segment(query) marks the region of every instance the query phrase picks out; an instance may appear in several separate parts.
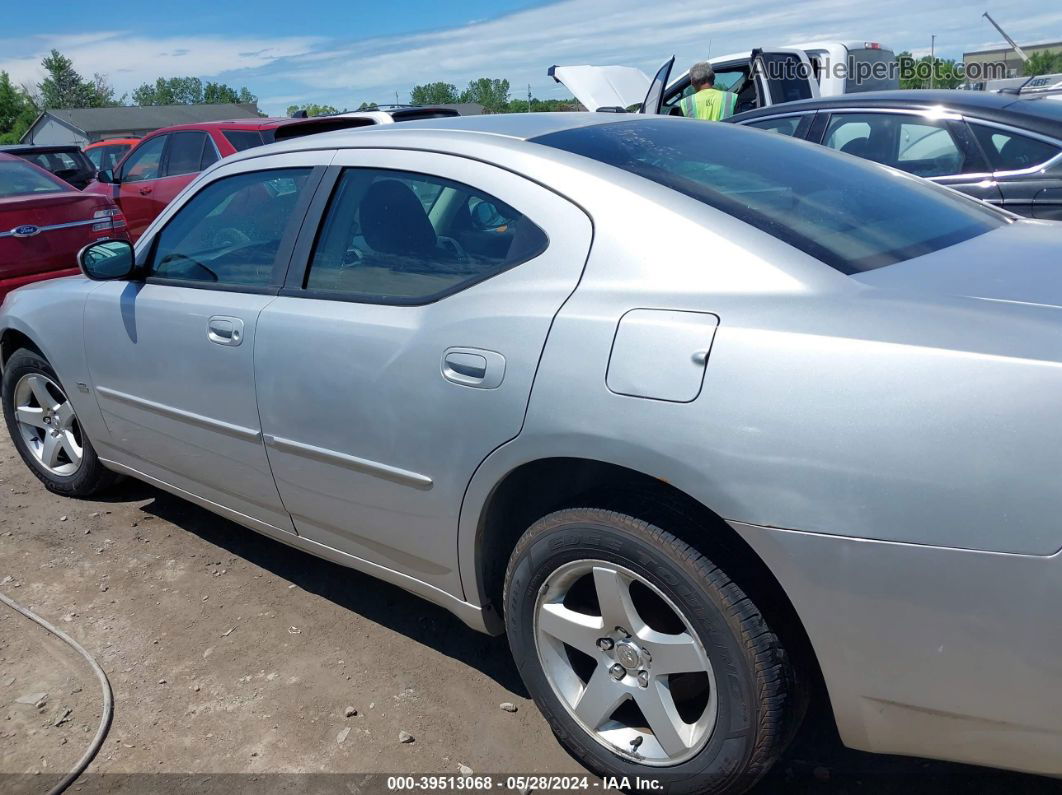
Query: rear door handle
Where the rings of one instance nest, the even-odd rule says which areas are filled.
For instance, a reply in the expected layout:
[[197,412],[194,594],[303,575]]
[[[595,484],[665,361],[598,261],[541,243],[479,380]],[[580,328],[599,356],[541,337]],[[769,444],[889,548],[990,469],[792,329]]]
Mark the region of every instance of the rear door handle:
[[153,189],[151,188],[153,187],[141,187],[139,190],[140,195],[147,195],[151,193]]
[[243,337],[244,323],[240,318],[225,316],[213,316],[208,320],[207,331],[207,336],[210,341],[216,344],[230,346],[237,346],[242,343]]
[[459,385],[483,389],[493,389],[499,386],[504,378],[505,368],[505,358],[497,352],[474,348],[461,348],[456,347],[445,350],[442,362],[442,375],[448,380]]

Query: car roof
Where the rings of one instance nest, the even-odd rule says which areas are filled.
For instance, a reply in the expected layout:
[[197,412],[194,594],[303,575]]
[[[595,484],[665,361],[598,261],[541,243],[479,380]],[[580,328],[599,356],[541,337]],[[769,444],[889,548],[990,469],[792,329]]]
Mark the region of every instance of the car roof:
[[131,137],[118,137],[114,138],[103,139],[86,145],[85,150],[110,145],[130,144],[135,145],[142,139]]
[[272,128],[294,120],[286,117],[263,117],[261,118],[238,119],[188,123],[163,127],[153,131],[145,137],[152,137],[159,134],[183,131],[236,130],[243,130],[254,131]]
[[43,153],[54,152],[81,152],[80,147],[75,144],[59,145],[12,144],[0,145],[0,152],[17,153],[28,153],[39,152]]
[[579,127],[629,120],[638,116],[622,113],[558,112],[540,112],[464,116],[405,121],[400,124],[371,126],[338,131],[309,136],[304,140],[308,142],[321,140],[327,136],[330,145],[343,146],[346,139],[356,144],[368,135],[397,135],[429,131],[466,132],[525,140],[546,134]]
[[887,108],[925,110],[944,109],[986,120],[1007,123],[1045,135],[1062,139],[1062,102],[1057,113],[1045,113],[1043,106],[1038,103],[1059,101],[1040,96],[961,90],[921,90],[915,89],[865,92],[795,101],[754,110],[735,115],[727,120],[738,122],[754,118],[814,110],[826,110],[844,108]]

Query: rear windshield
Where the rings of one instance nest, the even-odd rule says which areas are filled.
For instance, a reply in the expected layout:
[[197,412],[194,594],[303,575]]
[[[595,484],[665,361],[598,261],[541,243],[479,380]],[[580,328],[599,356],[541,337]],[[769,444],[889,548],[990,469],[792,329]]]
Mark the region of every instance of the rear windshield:
[[267,142],[260,131],[248,130],[224,130],[223,134],[230,144],[239,152],[256,147],[260,146]]
[[0,161],[0,198],[73,190],[73,188],[58,181],[20,161]]
[[942,249],[987,232],[1009,222],[1004,215],[976,201],[892,169],[789,138],[727,124],[668,118],[652,118],[582,127],[544,135],[531,140],[621,168],[693,198],[749,224],[847,274],[875,269]]
[[895,54],[890,50],[877,48],[855,49],[849,51],[847,77],[844,93],[856,93],[900,88],[898,68]]

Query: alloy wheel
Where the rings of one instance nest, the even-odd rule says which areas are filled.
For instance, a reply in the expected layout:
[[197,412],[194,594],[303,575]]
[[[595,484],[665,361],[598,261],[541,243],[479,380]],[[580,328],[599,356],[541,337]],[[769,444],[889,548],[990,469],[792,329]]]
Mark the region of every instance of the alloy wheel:
[[40,373],[31,373],[24,376],[16,383],[13,394],[13,402],[17,429],[30,453],[41,467],[51,474],[65,477],[75,474],[81,466],[84,453],[82,432],[73,408],[62,389],[55,381]]
[[717,705],[715,676],[706,649],[679,608],[650,581],[626,567],[603,560],[581,560],[565,564],[550,575],[539,591],[536,603],[534,635],[540,663],[555,694],[572,717],[594,740],[617,754],[646,765],[674,766],[695,756],[707,742],[716,724]]

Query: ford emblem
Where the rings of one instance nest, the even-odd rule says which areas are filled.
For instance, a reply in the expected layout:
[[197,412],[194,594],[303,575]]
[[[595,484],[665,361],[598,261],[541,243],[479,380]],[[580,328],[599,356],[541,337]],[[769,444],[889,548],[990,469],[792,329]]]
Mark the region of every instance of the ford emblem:
[[12,230],[11,234],[16,237],[25,238],[35,236],[40,232],[40,227],[33,225],[20,225]]

